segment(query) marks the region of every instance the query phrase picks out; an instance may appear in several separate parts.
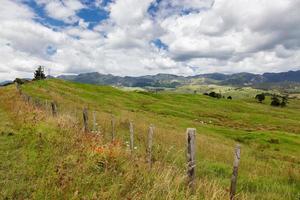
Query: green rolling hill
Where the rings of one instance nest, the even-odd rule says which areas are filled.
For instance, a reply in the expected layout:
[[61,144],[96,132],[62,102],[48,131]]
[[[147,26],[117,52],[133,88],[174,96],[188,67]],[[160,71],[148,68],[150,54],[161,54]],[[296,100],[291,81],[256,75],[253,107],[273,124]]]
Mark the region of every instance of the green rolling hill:
[[[13,85],[0,88],[0,199],[228,199],[233,159],[233,151],[236,144],[241,144],[242,151],[239,171],[237,195],[239,199],[288,199],[293,200],[300,197],[300,100],[292,99],[286,108],[271,107],[268,97],[261,105],[250,94],[248,98],[216,99],[200,94],[184,94],[168,92],[156,93],[141,91],[124,91],[108,86],[98,86],[53,79],[44,81],[34,81],[21,86],[23,94],[33,97],[31,103],[24,101]],[[194,194],[190,193],[186,186],[186,137],[185,130],[189,127],[197,128],[196,143],[196,188]],[[146,160],[147,132],[150,124],[154,125],[153,167],[150,171]],[[83,107],[89,108],[89,126],[93,127],[93,111],[95,114],[95,129],[89,133],[83,133],[82,112]],[[128,147],[129,135],[129,121],[134,121],[135,149],[132,156]],[[116,141],[111,144],[111,114],[116,117]],[[58,116],[52,117],[50,107],[50,102],[56,102],[58,106]]]

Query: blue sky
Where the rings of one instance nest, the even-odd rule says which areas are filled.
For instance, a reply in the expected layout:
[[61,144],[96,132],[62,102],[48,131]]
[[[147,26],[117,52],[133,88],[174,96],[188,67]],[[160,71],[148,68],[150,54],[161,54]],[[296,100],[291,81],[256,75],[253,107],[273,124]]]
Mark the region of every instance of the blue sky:
[[[79,10],[78,10],[76,14],[83,20],[92,24],[97,24],[106,19],[109,17],[109,12],[104,9],[102,9],[112,1],[106,0],[101,1],[100,6],[96,6],[96,1],[94,0],[88,0],[86,1],[81,1],[81,3],[86,7]],[[29,6],[38,16],[36,20],[38,22],[43,23],[41,24],[46,25],[62,27],[70,25],[64,22],[63,20],[53,18],[48,16],[46,11],[45,10],[45,4],[40,4],[38,3],[34,0],[27,0],[29,1],[24,1],[24,4]],[[72,24],[71,25],[77,25],[76,24],[76,23]],[[91,27],[88,28],[92,28],[92,25]]]
[[300,65],[300,17],[298,9],[300,5],[299,0],[277,0],[275,4],[268,0],[119,0],[2,0],[0,6],[0,75],[0,80],[12,79],[16,77],[32,77],[32,71],[40,64],[51,70],[52,75],[67,74],[75,74],[95,71],[107,74],[139,76],[147,74],[168,73],[183,75],[190,75],[215,72],[224,73],[249,72],[257,73],[293,70],[298,70]]

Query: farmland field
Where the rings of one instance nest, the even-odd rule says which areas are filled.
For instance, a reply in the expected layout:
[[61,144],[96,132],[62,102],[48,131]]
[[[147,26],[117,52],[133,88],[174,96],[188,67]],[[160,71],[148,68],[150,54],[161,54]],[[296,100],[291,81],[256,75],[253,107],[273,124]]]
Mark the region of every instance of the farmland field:
[[[241,157],[238,180],[237,199],[288,199],[292,200],[300,198],[300,100],[291,99],[287,107],[280,108],[271,107],[268,97],[263,103],[259,103],[252,97],[255,93],[254,89],[245,89],[240,93],[236,90],[226,89],[228,95],[238,96],[232,100],[216,99],[200,94],[183,94],[170,92],[156,93],[141,91],[124,91],[108,86],[97,86],[52,79],[44,81],[35,81],[22,85],[22,92],[43,103],[39,108],[27,103],[20,97],[14,86],[0,88],[0,199],[188,199],[228,199],[233,159],[233,151],[236,144],[241,144]],[[185,130],[189,127],[197,128],[196,143],[196,190],[193,195],[186,187],[186,138]],[[150,124],[155,125],[153,157],[153,167],[150,171],[145,159],[146,151],[147,132]],[[88,107],[91,128],[93,119],[92,112],[96,113],[97,129],[87,134],[82,132],[82,111],[83,107]],[[135,149],[132,156],[128,148],[129,134],[128,122],[133,120],[135,136]],[[111,114],[116,117],[116,141],[111,143]],[[59,115],[53,118],[49,108],[52,101],[57,102]]]

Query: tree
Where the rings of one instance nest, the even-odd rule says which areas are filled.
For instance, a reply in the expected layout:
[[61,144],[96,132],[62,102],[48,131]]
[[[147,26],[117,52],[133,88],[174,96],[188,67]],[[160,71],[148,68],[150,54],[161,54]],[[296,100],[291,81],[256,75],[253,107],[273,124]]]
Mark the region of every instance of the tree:
[[259,94],[257,94],[255,98],[256,99],[257,99],[261,104],[263,100],[264,102],[265,98],[265,94],[263,93]]
[[210,92],[208,95],[211,97],[215,98],[219,98],[217,99],[222,98],[222,95],[219,93],[214,92]]
[[232,100],[232,97],[230,96],[228,96],[227,99]]
[[282,99],[282,101],[280,105],[281,107],[285,107],[288,103],[288,96],[283,96]]
[[276,95],[273,95],[271,99],[272,101],[271,102],[271,106],[276,106],[276,107],[281,105],[281,103],[279,99]]
[[44,68],[41,66],[39,66],[35,72],[34,75],[34,80],[41,80],[46,79],[46,77],[44,73]]

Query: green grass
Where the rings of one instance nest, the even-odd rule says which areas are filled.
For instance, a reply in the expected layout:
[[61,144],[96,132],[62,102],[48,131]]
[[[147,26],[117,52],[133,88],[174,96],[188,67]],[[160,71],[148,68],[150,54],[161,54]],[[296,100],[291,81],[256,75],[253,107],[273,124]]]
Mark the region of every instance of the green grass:
[[214,92],[221,93],[226,99],[229,95],[230,96],[234,99],[246,99],[253,98],[258,94],[266,92],[278,94],[279,92],[275,90],[263,91],[265,90],[256,89],[249,87],[243,87],[239,88],[239,87],[228,86],[224,86],[212,84],[189,84],[191,85],[187,85],[181,86],[176,88],[173,92],[182,93],[189,93],[191,94],[195,92],[195,91],[200,94],[212,92]]
[[[30,83],[22,86],[23,92],[38,99],[57,102],[60,116],[56,118],[49,117],[49,110],[42,110],[24,106],[11,86],[0,90],[1,105],[0,114],[1,146],[0,159],[7,161],[0,164],[0,189],[2,197],[17,199],[27,198],[31,199],[56,198],[54,199],[87,198],[120,199],[124,198],[143,199],[184,199],[188,198],[219,199],[227,198],[233,160],[233,150],[236,143],[242,144],[242,155],[239,172],[238,185],[238,194],[240,199],[298,199],[300,194],[300,101],[295,99],[290,101],[287,108],[274,108],[269,105],[269,98],[262,104],[256,102],[254,98],[215,99],[199,94],[160,93],[156,94],[139,91],[123,91],[107,86],[98,86],[68,82],[59,80],[49,80]],[[188,126],[197,128],[197,188],[195,196],[189,196],[185,184],[185,130]],[[81,118],[83,107],[88,107],[90,111],[96,111],[101,137],[85,136],[81,133],[82,126]],[[109,147],[117,157],[112,157],[104,153],[100,155],[92,151],[93,147],[108,144],[110,136],[110,112],[117,116],[117,137],[121,142],[121,146]],[[147,129],[150,124],[155,124],[154,156],[155,162],[153,171],[149,172],[145,159]],[[131,157],[124,142],[128,140],[128,120],[133,120],[135,127],[135,139],[137,148],[134,158]]]

